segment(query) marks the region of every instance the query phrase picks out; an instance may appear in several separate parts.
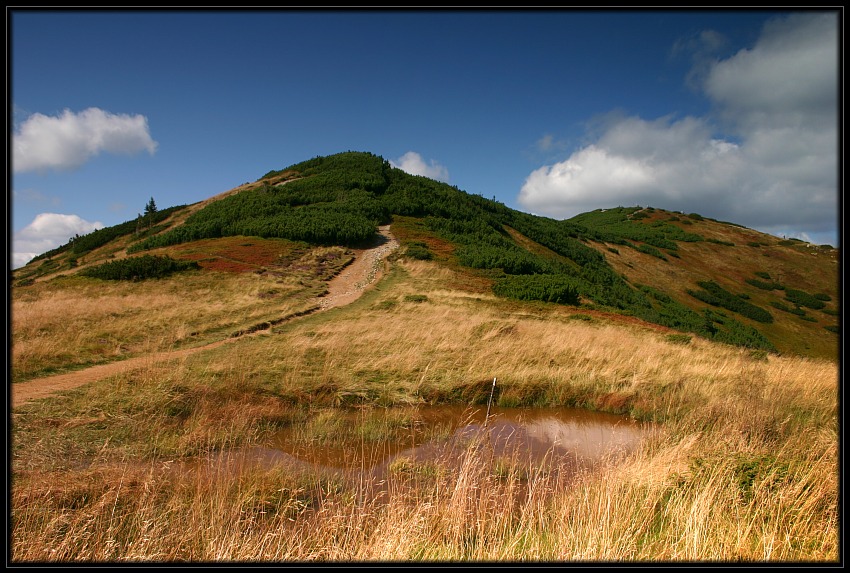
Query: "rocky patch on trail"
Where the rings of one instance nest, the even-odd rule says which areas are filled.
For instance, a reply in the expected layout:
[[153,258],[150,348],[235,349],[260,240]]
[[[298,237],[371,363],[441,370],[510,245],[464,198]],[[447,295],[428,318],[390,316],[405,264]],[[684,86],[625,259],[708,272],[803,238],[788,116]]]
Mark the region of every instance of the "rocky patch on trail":
[[389,231],[389,226],[379,227],[379,232],[385,240],[381,245],[370,249],[358,250],[355,255],[355,260],[339,273],[328,286],[328,293],[320,299],[319,303],[322,310],[349,303],[359,296],[364,289],[378,278],[383,269],[385,258],[399,247],[399,243]]

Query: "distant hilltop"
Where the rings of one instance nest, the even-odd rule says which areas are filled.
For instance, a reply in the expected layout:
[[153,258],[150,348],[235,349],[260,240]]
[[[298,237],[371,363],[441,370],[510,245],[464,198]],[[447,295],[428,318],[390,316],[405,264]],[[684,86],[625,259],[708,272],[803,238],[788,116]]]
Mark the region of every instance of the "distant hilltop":
[[[561,221],[529,214],[435,180],[406,173],[376,154],[352,151],[315,158],[264,174],[259,179],[192,205],[146,209],[145,216],[71,239],[67,244],[39,256],[13,274],[13,286],[21,287],[61,275],[95,273],[94,268],[126,259],[129,266],[145,254],[170,259],[174,272],[182,270],[210,271],[214,266],[202,260],[190,266],[189,245],[231,237],[254,237],[323,246],[357,247],[372,241],[381,225],[390,225],[401,244],[400,254],[464,270],[504,299],[568,305],[612,313],[721,342],[770,353],[774,352],[835,358],[838,351],[838,251],[827,245],[815,245],[796,239],[781,239],[732,223],[646,206],[602,208]],[[253,265],[234,265],[230,272],[262,271]]]

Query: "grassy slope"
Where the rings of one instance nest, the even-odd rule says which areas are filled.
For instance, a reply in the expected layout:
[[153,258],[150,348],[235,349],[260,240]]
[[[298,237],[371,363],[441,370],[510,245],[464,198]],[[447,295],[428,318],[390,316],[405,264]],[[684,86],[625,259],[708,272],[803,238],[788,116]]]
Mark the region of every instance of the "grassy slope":
[[[625,225],[650,229],[653,224],[664,223],[701,236],[705,240],[697,242],[676,241],[676,251],[662,250],[664,260],[626,245],[584,239],[584,244],[599,251],[611,266],[634,288],[645,284],[663,292],[697,312],[712,307],[688,294],[688,289],[698,289],[697,281],[713,281],[735,295],[744,294],[749,302],[770,312],[774,319],[771,324],[764,324],[725,310],[714,308],[759,331],[782,353],[838,360],[838,335],[823,328],[838,326],[838,251],[798,242],[781,241],[777,238],[732,224],[649,208],[638,213],[645,218],[632,217]],[[281,262],[268,259],[266,242],[241,237],[154,249],[151,254],[167,254],[176,258],[199,261],[206,269],[261,272]],[[76,259],[67,252],[60,252],[50,258],[37,260],[14,272],[15,284],[47,280],[65,274],[73,274],[86,267],[126,256],[126,248],[142,238],[130,235],[119,238]],[[393,228],[403,243],[424,242],[436,260],[454,270],[461,269],[454,256],[457,246],[429,230],[421,218],[395,215]],[[781,290],[766,291],[745,283],[747,279],[757,278],[756,272],[766,274],[785,287],[828,296],[826,311],[805,309],[806,318],[776,309],[770,303],[779,302],[788,305]],[[163,223],[160,232],[181,225],[188,216],[212,202],[259,186],[261,182],[277,185],[299,178],[298,171],[284,170],[265,177],[258,182],[248,183],[177,211]],[[544,259],[570,263],[567,259],[506,226],[506,232],[520,247]],[[467,269],[457,275],[467,288],[477,292],[488,292],[495,274]],[[610,227],[610,211],[598,210],[571,219],[591,231],[607,231]],[[463,194],[446,186],[441,193]],[[642,246],[642,241],[628,241],[636,247]],[[308,247],[301,245],[299,253],[303,255]],[[281,259],[292,258],[285,254],[278,254]],[[477,198],[477,205],[488,202]]]
[[102,281],[70,273],[37,281],[32,285],[13,289],[11,310],[13,334],[11,375],[17,381],[156,352],[203,345],[315,307],[315,297],[326,290],[325,283],[353,258],[350,251],[340,247],[313,247],[280,239],[226,237],[195,242],[154,251],[179,259],[196,261],[202,269],[161,279],[142,281]]
[[713,281],[735,295],[743,293],[749,296],[748,301],[770,312],[774,318],[774,323],[764,324],[736,315],[740,321],[757,328],[772,341],[780,352],[838,360],[838,335],[825,330],[824,326],[838,324],[838,317],[819,310],[805,310],[808,316],[814,318],[815,322],[805,320],[798,316],[774,308],[770,302],[782,302],[788,306],[795,306],[786,301],[783,290],[766,291],[746,283],[745,279],[759,279],[755,272],[768,273],[772,280],[788,288],[802,290],[812,294],[823,293],[831,298],[824,308],[838,311],[840,296],[838,278],[839,250],[797,241],[783,241],[775,237],[736,225],[707,219],[692,219],[680,214],[654,208],[647,218],[633,223],[637,225],[648,225],[673,218],[680,220],[669,223],[702,236],[707,240],[699,242],[678,242],[678,257],[668,256],[663,260],[622,245],[592,244],[605,255],[609,263],[632,284],[645,284],[660,289],[684,304],[698,310],[709,306],[686,293],[688,289],[697,289],[697,281]]
[[[621,244],[589,243],[633,284],[651,284],[695,308],[706,306],[684,292],[707,278],[769,310],[776,320],[768,329],[785,356],[766,356],[696,338],[671,336],[673,331],[601,309],[499,299],[490,291],[494,273],[466,269],[456,262],[454,245],[428,230],[420,218],[394,217],[392,230],[402,243],[424,242],[435,259],[427,263],[402,257],[383,281],[353,304],[276,325],[264,334],[178,360],[148,365],[21,408],[14,413],[11,555],[13,561],[356,561],[360,560],[725,561],[837,561],[839,552],[837,361],[792,356],[797,351],[814,356],[832,356],[837,337],[822,328],[836,318],[808,311],[819,323],[810,323],[767,306],[783,292],[759,290],[742,282],[762,271],[788,287],[831,296],[830,308],[837,307],[837,253],[801,245],[782,246],[777,239],[728,224],[696,219],[686,230],[726,243],[678,243],[677,255],[664,261]],[[545,481],[508,480],[485,465],[442,481],[428,473],[394,474],[395,484],[412,480],[418,488],[385,507],[357,502],[359,492],[312,475],[299,476],[278,468],[243,469],[239,480],[180,469],[204,467],[210,454],[263,443],[276,429],[336,407],[445,402],[483,405],[493,376],[498,376],[500,405],[573,405],[662,422],[665,429],[623,464],[583,478],[579,487],[547,486]],[[76,366],[215,339],[303,308],[331,273],[346,252],[280,240],[235,237],[173,246],[155,252],[202,262],[203,270],[140,283],[108,283],[71,275],[87,265],[123,256],[126,241],[103,246],[70,265],[67,253],[29,264],[14,275],[35,284],[12,288],[13,377]],[[515,242],[547,258],[559,256],[514,232]],[[542,495],[523,501],[511,496],[521,485],[534,485]],[[656,210],[640,224],[674,215]],[[172,216],[176,223],[199,204]]]
[[[351,305],[276,325],[270,332],[170,362],[152,363],[15,411],[11,552],[13,561],[149,560],[282,562],[384,560],[698,561],[723,560],[834,561],[838,558],[836,365],[831,362],[780,356],[756,357],[746,350],[694,338],[685,344],[662,329],[619,315],[553,304],[502,300],[488,292],[485,277],[450,264],[407,260],[402,255],[385,279]],[[348,406],[373,407],[431,402],[483,405],[493,376],[499,377],[499,405],[573,405],[663,422],[664,430],[624,463],[582,478],[579,486],[550,484],[538,469],[521,467],[511,479],[486,464],[470,463],[460,475],[424,466],[391,474],[394,489],[409,484],[415,489],[384,506],[364,500],[360,491],[312,474],[300,475],[285,468],[239,468],[239,480],[227,472],[196,472],[218,453],[236,455],[242,446],[262,444],[278,429]],[[255,273],[194,272],[195,294],[208,290],[218,297],[242,289],[247,301],[271,302],[241,282]],[[187,278],[176,276],[150,283],[117,284],[111,298],[125,297],[122,308],[143,306],[150,292],[185,288]],[[196,317],[183,297],[159,297],[159,314],[193,317],[201,330],[212,331],[223,319],[215,312]],[[91,330],[103,328],[117,320],[106,309],[87,314]],[[431,241],[412,219],[398,224],[397,234]],[[83,291],[69,306],[101,295]],[[535,497],[519,497],[524,486],[534,486]],[[68,289],[73,281],[57,281],[52,287]],[[37,324],[50,314],[42,311],[32,318]],[[142,330],[155,340],[160,331]]]

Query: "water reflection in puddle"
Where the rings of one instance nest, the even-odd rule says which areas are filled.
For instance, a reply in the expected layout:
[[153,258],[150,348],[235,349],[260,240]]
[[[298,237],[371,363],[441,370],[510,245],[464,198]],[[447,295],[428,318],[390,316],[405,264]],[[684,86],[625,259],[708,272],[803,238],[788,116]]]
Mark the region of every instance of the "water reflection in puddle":
[[[228,461],[267,467],[284,466],[291,469],[356,479],[361,484],[365,478],[375,483],[386,483],[394,467],[438,464],[442,467],[456,468],[469,458],[471,452],[488,456],[490,460],[510,460],[512,464],[574,473],[580,468],[588,468],[603,460],[613,460],[633,450],[650,428],[623,416],[569,408],[493,408],[487,418],[485,409],[460,406],[428,406],[350,411],[320,412],[276,434],[268,445],[243,451],[237,461],[231,456]],[[313,426],[319,426],[332,435],[323,435]]]

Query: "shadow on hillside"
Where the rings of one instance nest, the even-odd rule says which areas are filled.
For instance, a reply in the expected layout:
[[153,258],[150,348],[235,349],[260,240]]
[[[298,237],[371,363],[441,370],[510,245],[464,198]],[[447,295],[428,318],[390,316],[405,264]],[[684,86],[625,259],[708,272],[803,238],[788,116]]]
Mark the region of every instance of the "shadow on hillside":
[[380,247],[390,242],[389,238],[379,232],[376,232],[368,239],[362,241],[350,243],[348,246],[355,249],[371,249]]

